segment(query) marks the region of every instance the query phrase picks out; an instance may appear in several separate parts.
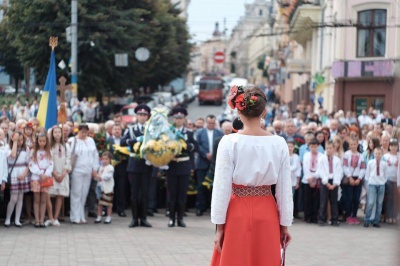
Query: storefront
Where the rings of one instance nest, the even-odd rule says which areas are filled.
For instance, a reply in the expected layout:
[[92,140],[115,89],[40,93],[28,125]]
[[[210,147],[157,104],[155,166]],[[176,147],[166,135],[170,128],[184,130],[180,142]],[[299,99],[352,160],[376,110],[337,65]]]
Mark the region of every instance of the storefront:
[[387,110],[396,118],[400,113],[400,106],[399,102],[400,96],[400,79],[395,77],[395,62],[391,60],[377,60],[375,61],[346,61],[334,62],[332,66],[332,75],[335,79],[334,104],[334,110],[355,111],[359,114],[364,109],[371,107],[380,111]]

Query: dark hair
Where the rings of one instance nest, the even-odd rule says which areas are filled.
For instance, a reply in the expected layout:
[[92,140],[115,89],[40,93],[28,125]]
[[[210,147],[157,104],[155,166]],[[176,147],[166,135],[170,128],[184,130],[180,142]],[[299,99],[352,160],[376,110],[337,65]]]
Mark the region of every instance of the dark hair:
[[53,148],[57,142],[56,141],[54,137],[54,130],[56,129],[60,129],[61,133],[61,137],[60,142],[64,147],[65,140],[64,142],[64,136],[62,128],[58,126],[55,126],[51,128],[50,143],[50,148]]
[[349,129],[345,126],[343,125],[342,125],[338,127],[338,131],[339,133],[344,130],[346,130],[348,134]]
[[[266,96],[262,90],[260,88],[256,87],[250,87],[252,88],[245,89],[244,92],[244,98],[246,102],[247,107],[243,110],[239,112],[245,116],[251,118],[259,117],[263,112],[265,109],[267,102]],[[247,100],[251,98],[251,96],[256,96],[258,99],[253,103],[255,104],[250,105]]]
[[314,138],[310,140],[309,145],[309,146],[314,145],[320,146],[318,145],[320,145],[319,141],[315,138]]
[[216,119],[216,116],[212,114],[208,115],[207,115],[206,119]]
[[87,124],[81,124],[78,126],[78,130],[83,130],[84,129],[89,130],[89,128]]
[[[18,135],[23,137],[23,142],[21,146],[21,150],[27,150],[26,142],[26,138],[24,134],[20,131],[16,131],[18,132],[14,132],[9,139],[9,146],[12,150],[13,142],[12,137],[14,134],[18,134]],[[7,136],[7,134],[5,131],[5,135]]]

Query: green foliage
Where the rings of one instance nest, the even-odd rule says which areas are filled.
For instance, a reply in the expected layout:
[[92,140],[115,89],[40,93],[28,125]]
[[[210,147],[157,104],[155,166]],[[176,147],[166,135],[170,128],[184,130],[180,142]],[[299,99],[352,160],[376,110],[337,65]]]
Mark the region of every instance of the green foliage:
[[[180,12],[167,0],[143,0],[139,1],[125,0],[114,1],[108,0],[78,0],[78,69],[79,73],[78,80],[80,95],[91,95],[113,91],[116,95],[124,92],[126,88],[137,88],[141,86],[155,86],[166,83],[182,75],[185,71],[190,59],[190,51],[189,36],[185,21],[178,16]],[[56,50],[56,62],[63,60],[67,62],[70,57],[70,44],[66,40],[65,28],[70,25],[71,7],[71,0],[65,0],[55,1],[51,0],[11,0],[3,23],[8,35],[7,43],[15,49],[17,58],[26,67],[35,67],[38,83],[44,83],[48,70],[50,49],[47,44],[50,36],[59,36],[59,44]],[[140,47],[145,47],[149,49],[151,54],[149,60],[145,62],[138,62],[135,58],[135,50]],[[128,53],[129,67],[115,67],[114,58],[115,53]],[[57,68],[57,77],[63,75],[68,76],[67,69],[63,70]],[[96,44],[93,48],[90,44],[91,40]]]

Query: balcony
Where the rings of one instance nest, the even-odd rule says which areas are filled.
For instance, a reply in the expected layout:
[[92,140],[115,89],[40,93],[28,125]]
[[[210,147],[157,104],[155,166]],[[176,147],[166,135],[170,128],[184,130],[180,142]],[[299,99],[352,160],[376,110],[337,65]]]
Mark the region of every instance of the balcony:
[[333,62],[332,67],[332,74],[333,78],[338,79],[350,80],[353,79],[383,79],[385,80],[394,78],[396,74],[396,62],[393,60],[374,60],[372,61],[337,61]]
[[316,25],[317,26],[321,19],[321,9],[320,0],[294,0],[288,8],[287,17],[288,15],[288,22],[290,26],[291,31],[290,36],[291,39],[296,41],[304,46],[308,40],[311,40],[313,31]]

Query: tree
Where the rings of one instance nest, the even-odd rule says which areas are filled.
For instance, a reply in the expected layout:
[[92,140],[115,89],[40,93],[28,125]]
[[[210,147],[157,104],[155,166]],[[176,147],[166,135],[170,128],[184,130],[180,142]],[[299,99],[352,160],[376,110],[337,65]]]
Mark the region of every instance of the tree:
[[[190,60],[190,46],[188,42],[189,36],[185,21],[178,16],[179,12],[168,0],[143,0],[139,1],[123,0],[116,1],[102,0],[79,0],[78,28],[78,71],[78,82],[81,95],[109,92],[122,93],[127,88],[137,88],[141,86],[152,86],[163,85],[184,73]],[[31,66],[36,69],[38,82],[44,82],[47,74],[49,53],[48,40],[49,36],[59,36],[59,45],[56,49],[56,55],[57,61],[63,60],[67,62],[70,57],[70,44],[66,42],[65,28],[70,25],[70,1],[45,1],[11,0],[6,12],[6,18],[2,23],[7,31],[9,38],[9,45],[15,48],[17,57],[21,61],[23,66]],[[129,66],[125,68],[119,68],[114,66],[114,57],[115,53],[128,53]],[[140,47],[146,47],[151,51],[151,57],[145,62],[138,62],[135,58],[135,50]],[[66,75],[65,71],[57,69],[57,75]],[[90,45],[91,41],[95,43],[94,47]]]
[[12,47],[8,41],[8,34],[4,26],[0,24],[0,39],[3,40],[0,44],[0,65],[3,66],[6,73],[13,77],[15,83],[16,93],[18,93],[18,86],[19,80],[23,79],[24,76],[23,67],[20,62],[16,56],[17,50],[13,46]]

